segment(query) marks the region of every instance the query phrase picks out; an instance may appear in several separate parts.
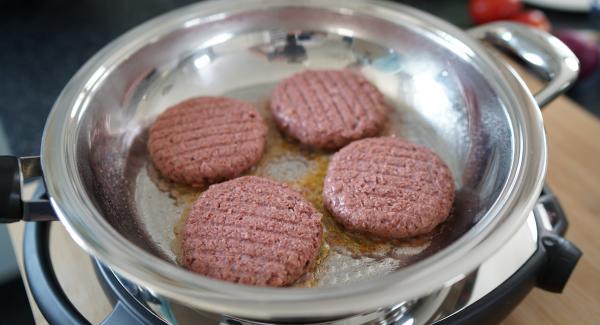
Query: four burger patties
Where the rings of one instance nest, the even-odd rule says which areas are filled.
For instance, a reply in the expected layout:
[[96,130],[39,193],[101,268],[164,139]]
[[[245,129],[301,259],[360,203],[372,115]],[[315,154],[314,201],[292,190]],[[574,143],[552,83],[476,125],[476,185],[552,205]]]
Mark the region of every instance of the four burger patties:
[[[237,177],[258,163],[265,147],[268,126],[252,105],[226,97],[199,97],[187,100],[168,109],[160,115],[150,128],[148,146],[152,161],[162,175],[174,182],[200,188],[217,182],[202,193],[192,207],[184,226],[182,245],[182,264],[191,271],[214,278],[237,283],[264,286],[288,286],[298,280],[317,259],[322,240],[321,214],[297,192],[276,181],[254,176]],[[334,218],[348,230],[389,239],[410,237],[430,232],[450,215],[455,192],[451,171],[432,150],[394,137],[360,139],[378,135],[383,127],[388,110],[382,94],[364,77],[349,70],[307,70],[284,80],[275,89],[271,96],[270,109],[278,128],[289,137],[308,147],[327,150],[343,148],[332,157],[326,176],[323,191],[324,204]]]

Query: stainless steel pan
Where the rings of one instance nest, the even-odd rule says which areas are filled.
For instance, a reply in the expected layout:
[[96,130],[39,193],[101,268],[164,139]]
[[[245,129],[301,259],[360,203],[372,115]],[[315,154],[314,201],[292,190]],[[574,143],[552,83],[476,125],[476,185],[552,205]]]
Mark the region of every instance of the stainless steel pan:
[[[546,169],[546,142],[539,108],[566,89],[577,76],[578,62],[572,53],[552,35],[507,22],[485,25],[465,33],[439,19],[404,6],[378,1],[310,1],[225,0],[192,5],[156,18],[115,40],[86,63],[63,90],[46,123],[40,160],[50,204],[77,244],[121,275],[166,300],[200,310],[257,319],[334,319],[428,296],[456,282],[502,246],[528,216],[541,189]],[[198,194],[166,182],[153,170],[145,149],[145,130],[159,113],[181,100],[198,95],[226,95],[254,103],[269,118],[267,107],[270,90],[281,79],[307,68],[349,68],[361,72],[383,92],[393,110],[384,133],[398,135],[433,148],[452,169],[458,191],[452,218],[430,236],[389,245],[347,235],[325,217],[328,253],[317,269],[297,285],[311,288],[258,288],[227,283],[188,272],[177,265],[177,225],[190,201]],[[253,172],[285,181],[300,189],[319,207],[319,181],[329,153],[307,153],[281,139],[276,130],[272,128],[265,157]],[[550,81],[534,98],[514,71],[478,42],[481,38],[512,52]],[[47,218],[51,213],[42,196],[39,200],[23,197],[21,212],[12,204],[11,214],[37,220]],[[36,170],[36,159],[21,160],[25,186],[33,187],[42,170]]]

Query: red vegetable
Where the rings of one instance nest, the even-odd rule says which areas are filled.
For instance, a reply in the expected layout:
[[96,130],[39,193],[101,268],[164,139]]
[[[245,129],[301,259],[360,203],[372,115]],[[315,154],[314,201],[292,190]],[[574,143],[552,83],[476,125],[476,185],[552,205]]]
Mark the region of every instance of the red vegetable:
[[480,24],[497,20],[508,19],[508,18],[517,14],[521,11],[523,6],[521,0],[469,0],[469,12],[472,19],[476,24]]
[[509,18],[512,21],[521,23],[529,25],[533,27],[538,28],[547,32],[551,31],[551,26],[550,22],[542,11],[538,10],[528,10],[517,14]]

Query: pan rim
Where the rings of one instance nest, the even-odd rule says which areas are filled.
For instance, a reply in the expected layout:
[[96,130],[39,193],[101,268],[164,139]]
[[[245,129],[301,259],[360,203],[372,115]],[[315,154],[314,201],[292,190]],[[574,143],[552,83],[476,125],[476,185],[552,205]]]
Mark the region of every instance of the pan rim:
[[[51,203],[64,226],[79,245],[123,276],[160,294],[197,308],[258,318],[318,316],[340,315],[360,312],[423,296],[454,282],[476,267],[496,250],[523,221],[532,208],[543,183],[546,167],[546,145],[541,114],[533,98],[520,79],[490,56],[482,46],[458,29],[439,19],[406,6],[374,0],[362,1],[345,1],[337,0],[324,3],[314,0],[304,2],[255,0],[245,1],[242,6],[237,0],[224,0],[191,5],[156,18],[128,32],[102,49],[80,69],[63,90],[49,115],[44,132],[41,158]],[[100,68],[106,69],[143,45],[151,35],[161,35],[156,31],[170,30],[199,15],[207,17],[214,13],[239,11],[274,6],[308,6],[333,10],[340,5],[357,11],[373,5],[383,15],[407,17],[453,37],[471,48],[479,63],[496,78],[496,85],[506,100],[509,117],[514,133],[515,147],[510,177],[496,201],[478,224],[453,243],[435,255],[382,278],[359,282],[349,286],[318,289],[284,288],[259,288],[233,284],[196,275],[151,255],[130,243],[107,223],[82,188],[82,182],[75,172],[77,164],[75,150],[77,121],[84,112],[83,106],[76,107],[78,97]],[[457,260],[463,260],[460,266],[454,265]],[[498,224],[503,215],[505,223]]]

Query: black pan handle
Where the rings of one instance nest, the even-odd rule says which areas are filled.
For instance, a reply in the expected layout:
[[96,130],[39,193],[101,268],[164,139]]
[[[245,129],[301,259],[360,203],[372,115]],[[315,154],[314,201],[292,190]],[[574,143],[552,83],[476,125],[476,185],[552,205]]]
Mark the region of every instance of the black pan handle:
[[544,250],[546,258],[544,265],[538,275],[536,285],[540,288],[550,292],[561,293],[566,285],[570,277],[582,254],[581,250],[573,243],[563,237],[568,227],[568,222],[563,210],[558,200],[549,188],[545,187],[534,210],[534,214],[538,222],[538,231],[540,234],[539,244]]
[[[90,324],[72,304],[61,288],[55,274],[50,260],[49,239],[50,221],[58,220],[49,202],[39,157],[28,157],[0,156],[0,223],[9,223],[19,221],[37,221],[28,223],[25,228],[23,250],[25,272],[32,295],[43,315],[50,324]],[[102,324],[148,324],[140,320],[130,310],[118,302]]]
[[[71,325],[86,325],[91,323],[75,308],[60,286],[51,263],[49,245],[51,222],[29,222],[25,227],[23,251],[24,255],[24,263],[27,280],[34,300],[45,318],[50,324]],[[121,303],[117,302],[110,314],[100,323],[106,325],[118,325],[123,324],[142,325],[151,324],[145,319],[140,317],[139,313]]]
[[573,243],[562,237],[565,233],[568,226],[568,222],[559,202],[552,192],[546,187],[543,191],[534,209],[534,213],[538,232],[538,249],[516,272],[503,283],[477,301],[456,313],[436,322],[435,325],[474,324],[496,324],[501,322],[525,297],[531,290],[535,286],[547,291],[559,293],[563,290],[582,253]]
[[50,221],[57,220],[48,199],[39,156],[18,158],[13,156],[0,156],[0,223],[9,223],[19,221]]
[[20,180],[20,170],[18,162],[18,158],[11,156],[0,156],[0,223],[9,223],[22,220],[22,211],[20,191],[21,191]]

